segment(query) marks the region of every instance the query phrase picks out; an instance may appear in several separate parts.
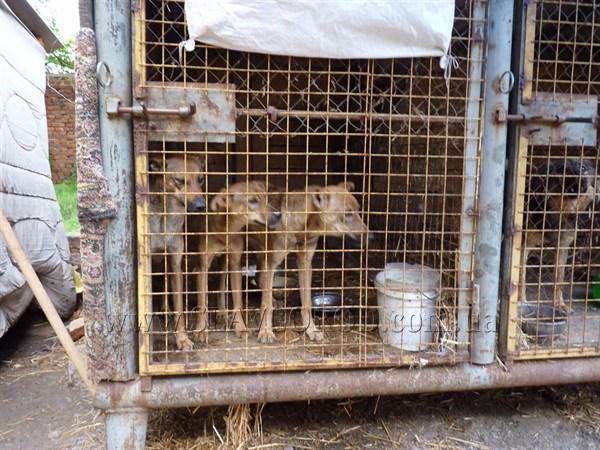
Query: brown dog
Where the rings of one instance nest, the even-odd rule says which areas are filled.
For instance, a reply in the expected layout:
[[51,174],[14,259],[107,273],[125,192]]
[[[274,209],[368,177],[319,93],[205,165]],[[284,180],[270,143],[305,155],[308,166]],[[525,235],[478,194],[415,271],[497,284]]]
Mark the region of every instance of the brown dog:
[[[197,275],[198,307],[195,339],[201,341],[208,342],[208,304],[207,300],[208,272],[211,263],[216,256],[227,254],[227,263],[229,270],[234,307],[234,323],[236,334],[239,338],[242,333],[247,331],[241,312],[242,306],[242,284],[241,261],[244,245],[244,238],[240,231],[250,224],[255,224],[263,227],[275,225],[281,218],[281,213],[269,205],[266,190],[264,183],[255,181],[237,183],[223,189],[210,201],[210,209],[216,214],[210,214],[208,220],[208,232],[200,238],[200,267]],[[224,291],[220,297],[220,312],[226,319]],[[222,273],[221,280],[225,280],[226,273]]]
[[521,301],[526,302],[526,270],[528,257],[531,247],[541,248],[546,246],[552,249],[555,276],[553,297],[554,305],[569,313],[573,310],[564,302],[563,285],[569,250],[575,239],[578,216],[590,207],[595,195],[593,169],[589,163],[581,160],[568,159],[551,162],[536,169],[530,178],[528,195],[525,208],[527,229],[521,259],[519,295]]
[[273,304],[272,290],[274,273],[277,267],[282,263],[289,253],[296,253],[301,301],[301,311],[303,327],[309,339],[319,342],[323,339],[322,333],[315,325],[312,316],[311,286],[312,282],[312,261],[319,237],[324,236],[334,236],[341,237],[346,235],[358,241],[372,236],[359,214],[359,203],[350,191],[355,188],[352,182],[326,186],[308,186],[304,192],[293,192],[282,194],[275,205],[282,213],[282,220],[272,228],[273,232],[267,233],[253,233],[249,238],[251,243],[264,250],[263,272],[259,275],[262,294],[261,311],[261,322],[258,339],[262,343],[275,342],[275,336],[272,330]]
[[149,215],[150,251],[154,262],[162,260],[166,255],[168,262],[169,282],[171,286],[165,288],[165,292],[172,291],[174,299],[176,340],[177,349],[188,350],[194,347],[187,337],[183,315],[183,275],[181,266],[184,250],[183,226],[186,212],[199,212],[205,210],[206,206],[204,196],[201,191],[204,180],[204,162],[196,156],[183,155],[168,155],[163,158],[151,159],[149,163],[150,173],[150,194]]

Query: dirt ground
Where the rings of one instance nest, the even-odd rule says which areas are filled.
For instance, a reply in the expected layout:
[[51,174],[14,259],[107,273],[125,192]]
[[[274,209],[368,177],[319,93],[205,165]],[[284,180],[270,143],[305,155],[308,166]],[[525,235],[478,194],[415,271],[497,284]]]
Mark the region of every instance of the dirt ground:
[[[348,448],[455,449],[571,449],[600,448],[600,384],[463,393],[320,401],[248,406],[244,408],[203,408],[152,412],[148,429],[148,449],[205,448],[236,448],[234,441],[244,440],[241,448],[262,449]],[[0,340],[0,449],[103,449],[105,440],[103,417],[92,408],[89,395],[80,387],[69,385],[66,355],[57,343],[49,326],[40,315],[31,313]]]

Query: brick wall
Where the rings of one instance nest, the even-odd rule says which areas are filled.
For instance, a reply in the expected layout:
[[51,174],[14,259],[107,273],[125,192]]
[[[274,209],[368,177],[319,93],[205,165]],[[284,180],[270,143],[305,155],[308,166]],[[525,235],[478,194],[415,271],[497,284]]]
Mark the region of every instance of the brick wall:
[[74,80],[73,75],[56,75],[48,74],[48,85],[46,89],[46,104],[48,124],[49,151],[53,182],[58,183],[71,176],[74,170],[75,158],[75,125]]

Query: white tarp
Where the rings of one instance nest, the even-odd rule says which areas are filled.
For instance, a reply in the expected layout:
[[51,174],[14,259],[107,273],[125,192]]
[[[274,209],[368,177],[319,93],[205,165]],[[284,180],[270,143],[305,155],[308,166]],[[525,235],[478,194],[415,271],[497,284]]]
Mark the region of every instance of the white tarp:
[[[68,243],[52,182],[48,154],[48,142],[45,101],[46,76],[45,71],[45,51],[41,45],[12,13],[4,1],[0,0],[0,28],[3,37],[11,37],[0,40],[0,207],[11,223],[15,233],[59,314],[65,316],[71,312],[76,300],[72,276]],[[27,308],[33,298],[33,294],[7,250],[4,240],[0,237],[0,337],[17,320]]]
[[193,50],[193,39],[223,48],[269,54],[305,57],[344,58],[405,58],[441,56],[447,53],[450,42],[454,17],[454,0],[313,0],[186,0],[185,9],[190,40],[185,43],[186,50]]

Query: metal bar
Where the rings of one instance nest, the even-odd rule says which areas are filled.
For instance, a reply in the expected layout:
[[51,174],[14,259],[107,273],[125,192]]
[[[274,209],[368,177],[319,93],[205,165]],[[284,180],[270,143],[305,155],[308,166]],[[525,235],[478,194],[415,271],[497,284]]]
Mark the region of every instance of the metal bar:
[[196,104],[193,102],[189,102],[187,106],[182,106],[178,108],[156,108],[148,107],[142,103],[138,105],[128,106],[122,106],[119,99],[111,99],[107,106],[107,114],[112,117],[122,114],[131,114],[136,117],[146,117],[150,115],[177,116],[182,117],[188,117],[195,114],[197,110]]
[[502,232],[502,223],[507,130],[506,124],[497,123],[493,112],[500,106],[506,110],[508,106],[508,96],[499,89],[502,74],[510,70],[514,3],[501,0],[489,1],[488,19],[488,54],[486,60],[486,75],[485,84],[486,100],[484,110],[479,204],[478,209],[480,215],[476,238],[474,282],[480,286],[480,326],[473,332],[472,351],[472,362],[479,364],[490,364],[494,361],[497,333],[496,327],[499,296]]
[[506,114],[506,120],[508,121],[520,123],[541,123],[545,124],[558,125],[562,123],[595,123],[597,118],[593,117],[566,117],[557,115],[551,116],[529,116],[525,114]]
[[[503,282],[501,289],[501,299],[499,310],[499,337],[498,346],[500,358],[510,369],[512,362],[512,356],[509,351],[509,342],[511,338],[510,348],[514,348],[514,336],[508,336],[512,328],[510,321],[509,308],[511,297],[516,294],[516,286],[511,286],[511,280],[514,275],[514,257],[513,252],[516,247],[520,248],[522,235],[515,230],[515,223],[522,224],[522,217],[518,215],[518,211],[522,211],[522,205],[519,209],[519,202],[523,201],[517,197],[518,188],[517,183],[525,181],[524,177],[521,178],[517,172],[522,166],[518,160],[520,156],[519,147],[522,143],[518,125],[510,121],[507,125],[508,130],[507,149],[507,167],[505,185],[505,203],[504,212],[501,278]],[[524,72],[525,61],[523,59],[525,49],[527,10],[525,6],[526,0],[517,0],[515,4],[515,12],[513,34],[512,71],[519,75],[520,83],[509,93],[509,106],[508,113],[513,114],[518,112],[525,81],[521,76]]]
[[94,20],[96,35],[98,60],[103,61],[110,68],[112,79],[111,83],[99,88],[100,130],[103,164],[111,193],[118,207],[116,216],[108,226],[105,243],[105,255],[104,260],[107,321],[119,325],[119,331],[106,334],[107,346],[113,349],[112,355],[115,368],[115,380],[119,381],[132,379],[137,373],[136,313],[137,309],[137,300],[134,243],[135,222],[134,213],[134,171],[132,141],[132,125],[130,120],[110,120],[106,113],[107,98],[116,97],[129,104],[132,104],[131,81],[131,58],[122,55],[131,55],[131,0],[95,0],[94,5]]
[[296,118],[325,119],[352,120],[373,120],[389,122],[409,122],[409,121],[421,123],[464,123],[466,118],[455,116],[441,116],[379,113],[369,112],[332,112],[324,111],[278,110],[272,107],[263,109],[236,108],[236,116],[243,116],[260,117],[265,116],[269,118],[272,122],[276,122],[285,117]]
[[536,30],[535,21],[537,10],[537,3],[525,0],[518,5],[525,11],[518,11],[524,14],[524,20],[520,24],[524,26],[525,34],[524,41],[522,44],[523,53],[522,64],[522,71],[519,75],[520,80],[521,102],[523,105],[530,104],[533,99],[533,77],[535,46],[535,34]]
[[[148,315],[152,310],[151,301],[152,285],[150,277],[144,275],[151,273],[151,258],[149,254],[149,245],[148,194],[149,190],[147,173],[148,165],[148,135],[146,121],[138,118],[134,122],[134,142],[136,194],[137,201],[136,218],[138,262],[137,266],[138,282],[138,307],[139,323],[145,323],[149,320]],[[146,9],[147,5],[145,1],[134,0],[137,4],[134,14],[133,27],[134,57],[132,66],[135,99],[145,98],[146,92],[141,86],[146,85],[146,73],[143,66],[146,57],[145,53],[146,47],[142,44],[146,39],[146,31],[143,20],[146,15]],[[141,330],[139,342],[139,373],[144,373],[150,365],[150,356],[151,342],[149,334]]]
[[[463,197],[460,240],[460,260],[458,305],[457,318],[457,339],[461,344],[469,342],[471,292],[472,285],[473,253],[477,215],[472,213],[477,209],[476,201],[479,146],[481,142],[477,139],[481,130],[482,80],[485,39],[471,39],[470,55],[468,103],[466,114],[466,134],[467,138],[465,144]],[[471,30],[472,36],[484,37],[485,33],[486,3],[478,1],[473,3],[473,21]]]
[[[517,323],[513,318],[517,317],[517,309],[519,290],[519,282],[525,282],[519,279],[524,236],[522,232],[524,225],[524,196],[516,195],[511,200],[514,209],[511,214],[512,221],[511,236],[512,248],[505,256],[510,262],[510,272],[504,272],[506,287],[505,298],[508,304],[501,309],[501,318],[506,321],[503,325],[501,344],[504,360],[515,355],[517,351]],[[518,150],[516,166],[516,192],[525,192],[528,149],[529,142],[526,136],[521,136],[518,143]]]
[[121,409],[106,411],[105,415],[106,433],[106,449],[125,449],[130,450],[139,449],[141,450],[145,448],[148,417],[148,410],[141,408],[119,408]]
[[[467,364],[451,367],[438,367],[419,370],[398,369],[388,370],[358,370],[319,372],[305,372],[221,375],[206,377],[153,378],[150,390],[143,390],[141,380],[124,383],[101,382],[97,389],[93,406],[107,411],[119,408],[162,408],[208,406],[248,403],[297,401],[313,399],[326,399],[364,396],[395,395],[530,386],[541,386],[573,383],[594,382],[600,380],[600,358],[586,358],[555,361],[516,362],[514,370],[508,371],[497,365],[483,367]],[[331,381],[323,383],[324,375]]]

